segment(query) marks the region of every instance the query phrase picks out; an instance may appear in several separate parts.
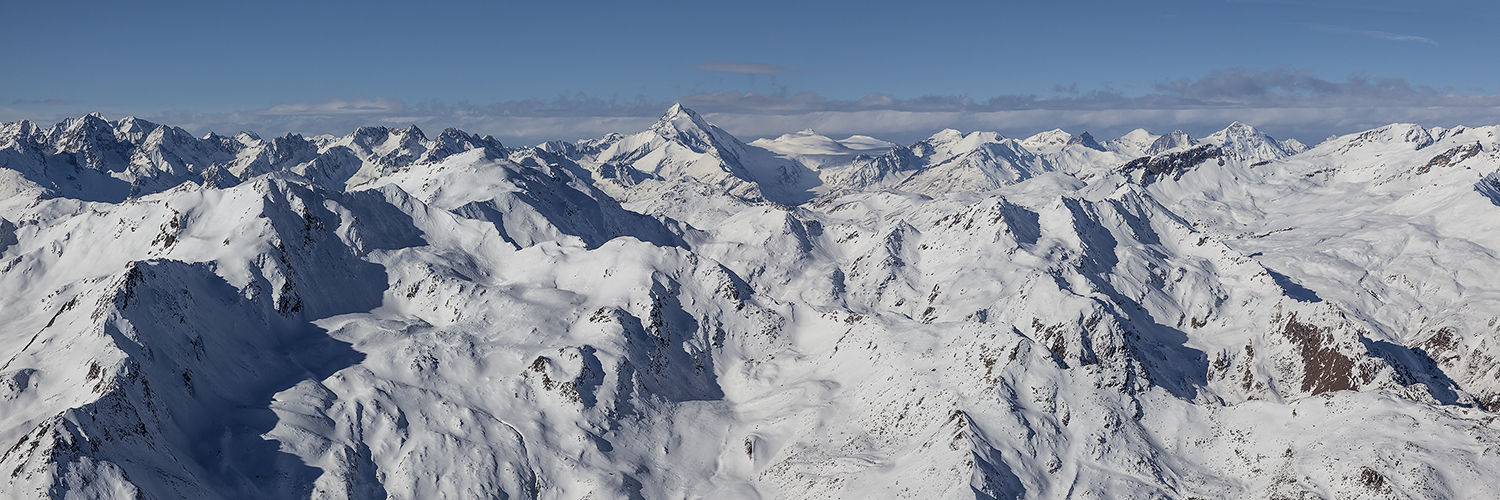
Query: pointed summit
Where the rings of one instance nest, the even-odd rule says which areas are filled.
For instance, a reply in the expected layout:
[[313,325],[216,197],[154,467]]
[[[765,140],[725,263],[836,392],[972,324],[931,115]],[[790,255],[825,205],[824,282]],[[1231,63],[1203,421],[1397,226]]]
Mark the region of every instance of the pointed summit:
[[1085,132],[1080,135],[1070,138],[1067,142],[1065,147],[1068,146],[1078,145],[1083,147],[1100,151],[1106,151],[1106,149],[1095,140],[1088,132]]
[[742,154],[743,146],[737,139],[703,119],[698,113],[678,103],[672,106],[649,130],[666,140],[679,143],[698,153],[704,153],[716,150],[721,157],[736,158]]
[[1249,125],[1236,121],[1225,128],[1207,137],[1203,142],[1220,146],[1227,157],[1251,163],[1257,163],[1276,160],[1289,156],[1293,153],[1286,150],[1280,142]]
[[696,112],[680,103],[675,103],[652,128],[654,130],[665,127],[670,127],[682,130],[693,128],[700,129],[706,129],[713,126],[707,122]]
[[422,130],[415,124],[411,124],[409,127],[403,130],[408,139],[425,140],[426,137]]
[[678,130],[701,129],[705,129],[710,125],[697,113],[679,103],[675,103],[651,128],[653,130],[665,129],[666,128]]

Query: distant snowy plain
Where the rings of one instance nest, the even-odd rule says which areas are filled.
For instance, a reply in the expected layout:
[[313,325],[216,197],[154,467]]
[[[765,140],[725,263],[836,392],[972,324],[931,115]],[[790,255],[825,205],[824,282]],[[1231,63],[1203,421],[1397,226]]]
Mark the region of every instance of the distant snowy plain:
[[1056,130],[1021,139],[949,129],[906,147],[863,136],[837,140],[808,131],[745,143],[678,105],[647,131],[519,148],[450,128],[431,138],[416,128],[363,127],[344,137],[193,136],[175,127],[89,115],[45,128],[26,121],[0,125],[0,491],[5,498],[546,498],[984,498],[1500,498],[1500,126],[1442,129],[1396,124],[1307,146],[1236,123],[1205,138],[1137,131],[1110,141]]

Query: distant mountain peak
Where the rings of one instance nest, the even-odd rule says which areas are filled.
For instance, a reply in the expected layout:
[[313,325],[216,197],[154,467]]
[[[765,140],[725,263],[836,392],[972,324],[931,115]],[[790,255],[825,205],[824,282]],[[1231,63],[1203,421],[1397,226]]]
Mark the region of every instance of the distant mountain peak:
[[1057,152],[1067,146],[1074,136],[1060,128],[1050,130],[1038,133],[1019,141],[1022,146],[1034,153],[1041,154],[1049,154]]
[[1066,146],[1078,145],[1083,147],[1100,151],[1107,151],[1105,147],[1101,145],[1087,132],[1083,132],[1082,134],[1072,137],[1067,141]]
[[696,133],[693,131],[700,131],[704,133],[715,127],[702,118],[700,114],[680,104],[675,104],[651,127],[652,131],[669,138],[683,133]]
[[929,136],[929,141],[937,143],[957,141],[965,137],[964,133],[956,129],[950,128],[946,128]]
[[1195,146],[1198,142],[1180,129],[1171,132],[1160,137],[1147,148],[1146,153],[1149,156],[1154,156],[1166,152],[1178,149]]
[[1277,160],[1296,153],[1289,151],[1278,141],[1250,125],[1235,121],[1225,128],[1205,138],[1203,142],[1220,146],[1224,155],[1228,158],[1254,163]]

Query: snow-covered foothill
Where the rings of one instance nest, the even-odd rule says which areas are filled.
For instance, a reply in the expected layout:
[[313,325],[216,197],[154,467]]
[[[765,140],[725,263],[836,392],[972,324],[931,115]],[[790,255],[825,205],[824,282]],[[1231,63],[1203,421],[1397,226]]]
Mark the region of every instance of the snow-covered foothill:
[[1204,139],[1138,130],[1106,143],[1056,130],[1019,141],[991,132],[944,131],[905,147],[858,135],[838,142],[810,131],[745,143],[688,108],[675,106],[647,131],[515,149],[453,128],[429,139],[417,128],[364,127],[344,137],[193,136],[173,127],[90,115],[45,128],[29,122],[0,124],[0,494],[8,498],[808,498],[1490,498],[1500,496],[1500,367],[1500,127],[1433,129],[1400,124],[1329,139],[1310,149],[1237,123]]

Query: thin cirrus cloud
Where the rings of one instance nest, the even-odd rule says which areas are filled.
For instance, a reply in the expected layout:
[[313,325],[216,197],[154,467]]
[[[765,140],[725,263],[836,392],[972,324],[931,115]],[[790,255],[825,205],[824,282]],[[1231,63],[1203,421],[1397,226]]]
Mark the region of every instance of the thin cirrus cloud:
[[54,106],[75,105],[80,103],[81,101],[57,99],[31,100],[17,99],[11,102],[12,105],[39,105]]
[[693,68],[705,71],[716,72],[721,72],[756,75],[759,74],[773,74],[786,73],[791,70],[774,64],[739,62],[707,62],[693,65]]
[[1313,24],[1309,23],[1304,25],[1314,30],[1327,33],[1360,35],[1371,38],[1392,41],[1423,43],[1436,46],[1440,44],[1432,39],[1420,36],[1406,35],[1379,31],[1354,29],[1340,26],[1321,24]]
[[432,134],[446,127],[495,136],[509,145],[527,145],[549,140],[572,140],[645,130],[675,101],[691,107],[734,134],[748,140],[809,128],[831,136],[865,134],[900,142],[914,141],[944,128],[996,131],[1012,137],[1060,127],[1074,133],[1088,131],[1103,139],[1140,127],[1159,134],[1178,128],[1196,136],[1206,135],[1234,121],[1248,122],[1277,137],[1314,143],[1329,135],[1353,133],[1400,121],[1431,126],[1500,124],[1500,94],[1464,93],[1417,84],[1398,78],[1375,78],[1356,75],[1339,80],[1321,79],[1308,70],[1225,69],[1194,79],[1161,80],[1145,95],[1129,96],[1113,91],[1078,91],[1069,83],[1057,96],[1003,95],[980,99],[964,96],[926,96],[902,98],[878,92],[852,99],[832,98],[811,92],[793,93],[714,92],[689,95],[666,101],[646,98],[606,99],[579,94],[485,104],[426,102],[407,103],[396,99],[331,99],[319,102],[282,104],[259,109],[217,113],[197,113],[183,109],[162,110],[146,118],[201,133],[249,130],[270,135],[289,133],[344,135],[362,125],[419,126]]

